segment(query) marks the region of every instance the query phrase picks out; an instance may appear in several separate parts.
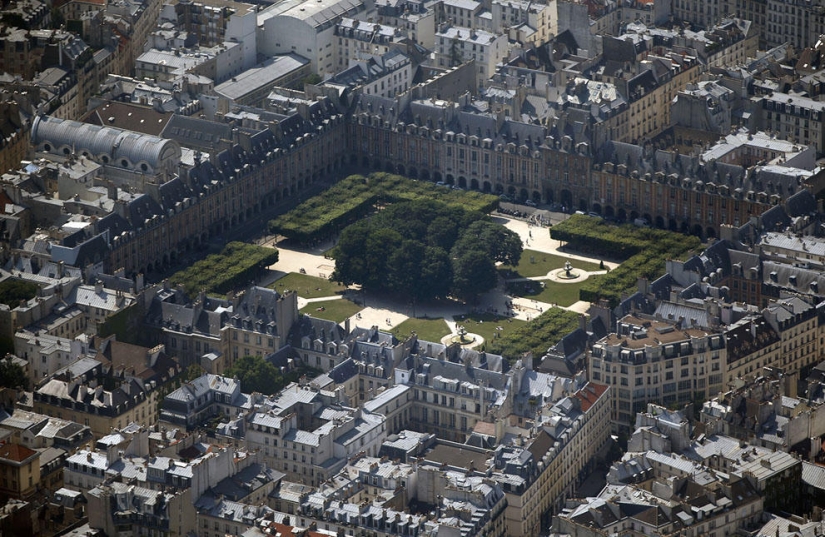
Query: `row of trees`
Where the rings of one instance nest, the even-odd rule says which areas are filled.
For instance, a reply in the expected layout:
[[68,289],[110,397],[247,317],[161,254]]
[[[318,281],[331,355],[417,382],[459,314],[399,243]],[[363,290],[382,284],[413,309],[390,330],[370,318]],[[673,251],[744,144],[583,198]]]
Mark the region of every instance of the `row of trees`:
[[356,283],[368,289],[394,293],[417,300],[453,296],[464,299],[473,299],[497,284],[496,262],[517,265],[522,251],[521,241],[516,234],[492,222],[482,212],[466,210],[430,200],[418,200],[394,204],[365,220],[359,221],[345,229],[333,254],[336,260],[336,269],[331,278],[345,285]]
[[546,353],[549,347],[553,346],[579,326],[579,314],[574,312],[559,308],[550,308],[532,321],[513,330],[501,337],[489,341],[486,345],[486,350],[495,354],[500,354],[512,362],[520,358],[527,352],[531,352],[537,360]]
[[258,277],[263,270],[278,261],[278,251],[274,249],[252,245],[241,242],[231,242],[224,247],[220,254],[213,254],[189,267],[173,275],[169,281],[174,285],[182,285],[188,296],[193,297],[202,290],[209,292],[224,293],[247,285]]
[[375,172],[368,176],[352,175],[337,183],[325,192],[306,201],[287,213],[276,218],[269,223],[271,233],[278,234],[303,243],[327,238],[349,224],[358,220],[379,205],[409,201],[435,200],[448,205],[486,213],[491,211],[497,206],[498,198],[494,195],[435,187],[431,182],[414,180],[385,172]]
[[702,244],[697,237],[663,230],[637,227],[629,224],[617,227],[604,224],[601,220],[579,215],[575,215],[567,220],[553,227],[550,232],[552,238],[568,242],[569,246],[579,251],[598,254],[625,260],[619,267],[604,275],[590,278],[582,284],[579,293],[579,299],[595,303],[604,298],[614,306],[620,301],[623,293],[633,291],[639,277],[651,280],[660,277],[666,270],[666,260],[683,258]]

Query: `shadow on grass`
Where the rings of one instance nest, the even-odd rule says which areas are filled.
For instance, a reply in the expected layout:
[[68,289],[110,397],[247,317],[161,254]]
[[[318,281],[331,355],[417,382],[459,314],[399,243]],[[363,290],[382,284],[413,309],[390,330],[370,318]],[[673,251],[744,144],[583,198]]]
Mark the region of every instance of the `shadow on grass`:
[[293,290],[297,292],[300,297],[309,299],[325,297],[337,295],[343,295],[347,289],[346,286],[321,278],[304,274],[296,273],[288,273],[268,286],[280,292],[287,290]]

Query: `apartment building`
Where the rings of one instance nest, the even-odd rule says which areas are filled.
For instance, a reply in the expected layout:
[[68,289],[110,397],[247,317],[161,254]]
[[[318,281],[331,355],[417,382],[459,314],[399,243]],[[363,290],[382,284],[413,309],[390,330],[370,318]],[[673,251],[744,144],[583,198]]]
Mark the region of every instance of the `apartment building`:
[[160,415],[160,421],[175,426],[182,426],[189,430],[195,429],[208,419],[219,414],[226,416],[237,416],[239,412],[247,410],[251,407],[250,396],[242,393],[240,382],[236,380],[212,374],[206,374],[183,385],[165,396],[161,404]]
[[554,136],[540,125],[522,123],[509,120],[503,111],[495,115],[470,113],[462,110],[463,102],[454,103],[438,100],[412,100],[407,107],[397,100],[361,95],[354,109],[349,138],[350,149],[362,165],[383,169],[389,169],[414,178],[437,181],[486,192],[505,193],[514,198],[563,203],[570,207],[589,198],[590,148],[587,142],[576,140],[569,136]]
[[283,295],[274,290],[253,286],[240,293],[229,293],[226,300],[211,298],[202,293],[192,301],[180,291],[171,289],[166,286],[156,289],[147,314],[147,322],[161,330],[162,341],[169,353],[177,357],[183,367],[199,361],[203,355],[218,351],[224,356],[224,367],[230,367],[242,356],[254,356],[265,357],[286,346],[286,338],[298,316],[296,292],[289,292]]
[[725,338],[728,343],[728,363],[726,369],[724,384],[725,388],[732,386],[737,379],[745,380],[752,379],[763,374],[763,367],[779,367],[782,354],[782,337],[764,317],[756,315],[744,318],[728,326],[725,331]]
[[248,69],[256,63],[256,34],[257,10],[253,4],[220,0],[200,0],[196,2],[175,1],[163,3],[160,13],[160,23],[169,22],[179,31],[184,31],[193,36],[201,47],[214,47],[228,41],[239,43],[243,50],[241,70]]
[[704,81],[695,85],[689,84],[677,94],[671,104],[671,116],[673,124],[690,129],[705,131],[711,131],[721,134],[728,134],[731,129],[731,115],[734,103],[734,92],[714,81]]
[[575,496],[577,487],[603,451],[609,440],[611,403],[610,387],[589,382],[573,395],[562,399],[542,413],[542,427],[524,448],[501,446],[496,449],[495,466],[501,473],[496,475],[505,491],[507,506],[504,514],[507,536],[533,535],[548,527],[553,516],[560,512],[568,498]]
[[[181,167],[181,148],[175,140],[148,138],[133,132],[38,117],[35,121],[33,140],[38,149],[57,159],[64,159],[73,150],[103,165],[105,175],[117,185],[145,188],[150,194],[132,194],[118,199],[110,213],[97,219],[88,231],[91,236],[81,243],[86,253],[109,272],[122,268],[127,275],[147,272],[158,264],[168,263],[170,258],[249,218],[282,199],[321,179],[321,173],[329,173],[343,166],[345,146],[345,120],[325,98],[285,112],[294,120],[258,130],[236,133],[247,141],[256,156],[241,151],[241,140],[231,149],[225,144],[217,151],[210,151],[212,160],[206,161],[194,157],[192,167]],[[76,145],[80,138],[103,145],[83,148]],[[177,139],[184,139],[178,130],[168,135]],[[113,147],[99,154],[95,147]],[[169,174],[161,185],[157,175]],[[114,141],[120,137],[122,142],[114,149]],[[302,138],[294,145],[299,132]],[[313,135],[303,138],[311,129]]]
[[[558,34],[558,23],[557,4],[556,0],[540,4],[518,0],[492,0],[490,13],[492,22],[490,30],[496,33],[506,33],[510,39],[526,45],[540,46],[547,43]],[[455,23],[459,26],[464,26],[459,22]]]
[[284,473],[287,479],[317,485],[331,477],[343,467],[349,457],[361,452],[374,456],[378,454],[381,444],[387,435],[386,424],[383,416],[340,405],[337,393],[321,390],[312,385],[302,386],[293,383],[279,394],[262,401],[251,411],[234,422],[230,422],[222,431],[229,436],[243,439],[248,449],[262,452],[264,462],[269,466]]
[[494,74],[499,63],[506,59],[509,52],[509,46],[507,36],[467,27],[442,25],[436,33],[436,64],[440,67],[455,67],[473,59],[477,68],[477,78],[479,82],[488,78]]
[[352,61],[364,61],[371,58],[382,56],[400,44],[405,35],[396,27],[385,24],[374,24],[350,18],[344,18],[335,26],[335,73],[339,73],[349,67]]
[[71,452],[90,441],[93,435],[89,427],[67,420],[63,420],[44,415],[19,409],[15,409],[11,415],[4,411],[0,412],[0,428],[11,433],[9,438],[12,443],[16,443],[34,450],[41,450],[52,447]]
[[32,497],[40,487],[40,452],[15,443],[7,443],[0,446],[0,485],[0,498],[26,499]]
[[[577,501],[576,507],[558,517],[558,531],[586,537],[592,537],[618,531],[623,527],[633,526],[641,533],[669,534],[676,531],[688,531],[693,534],[732,533],[741,527],[757,524],[763,514],[764,498],[747,479],[732,479],[720,487],[715,494],[710,493],[712,485],[704,485],[695,481],[692,476],[655,479],[647,485],[609,485],[596,497]],[[694,515],[693,509],[698,500],[709,514],[700,518]],[[660,510],[662,500],[667,505],[667,510]],[[695,500],[692,491],[703,499]],[[644,512],[651,513],[645,517]]]
[[773,92],[769,95],[754,96],[751,101],[753,127],[759,130],[769,131],[781,139],[812,147],[819,154],[825,153],[825,103],[807,97],[778,92]]
[[727,346],[723,336],[692,326],[690,322],[670,323],[628,315],[617,321],[616,331],[595,343],[590,356],[589,369],[593,382],[609,385],[614,392],[611,418],[614,429],[628,431],[635,422],[636,413],[645,411],[648,403],[658,403],[664,406],[687,403],[722,391],[727,354]]
[[[668,173],[637,165],[643,161],[636,150],[626,151],[622,145],[614,143],[615,150],[602,165],[595,165],[592,173],[593,197],[591,208],[606,216],[632,220],[638,217],[645,218],[656,227],[692,233],[703,237],[717,237],[723,224],[741,227],[753,216],[757,217],[807,187],[803,179],[807,175],[804,171],[813,156],[811,149],[768,137],[760,133],[752,135],[739,132],[726,136],[702,155],[702,161],[712,163],[710,168],[701,167],[688,177],[673,160],[668,165]],[[724,172],[710,178],[707,174],[714,165]],[[630,157],[630,165],[623,161],[621,157]],[[768,165],[757,165],[764,158]],[[739,275],[747,279],[751,275]],[[755,286],[757,281],[748,281]]]
[[184,535],[195,531],[197,518],[190,489],[171,489],[167,491],[154,490],[132,484],[112,482],[96,486],[87,492],[89,521],[89,526],[100,529],[107,535],[117,534],[127,529],[135,533],[161,532],[179,535]]
[[410,1],[408,2],[390,2],[386,4],[377,6],[377,23],[393,27],[400,31],[413,42],[430,50],[434,48],[435,42],[436,18],[435,8],[439,7],[439,3],[428,9],[423,2]]
[[[113,375],[114,371],[104,372],[102,362],[89,358],[83,358],[56,372],[51,379],[33,392],[34,411],[61,419],[66,419],[88,426],[96,438],[104,436],[114,428],[120,428],[132,422],[147,426],[154,422],[157,410],[157,384],[153,382],[145,383],[140,379],[126,375],[118,382]],[[104,388],[104,382],[117,385],[110,389]]]
[[352,92],[360,92],[392,98],[405,92],[411,87],[415,71],[410,57],[397,49],[393,49],[379,56],[372,56],[362,55],[363,60],[350,60],[350,66],[339,72],[324,82],[323,86],[336,88],[340,91],[347,89]]

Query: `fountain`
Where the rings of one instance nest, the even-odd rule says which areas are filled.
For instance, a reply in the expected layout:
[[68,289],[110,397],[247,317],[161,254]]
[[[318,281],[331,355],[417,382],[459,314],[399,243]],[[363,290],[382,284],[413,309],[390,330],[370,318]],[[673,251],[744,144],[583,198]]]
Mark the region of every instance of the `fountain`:
[[573,267],[569,260],[565,262],[563,269],[558,269],[555,273],[555,277],[561,280],[575,280],[579,278],[581,274],[577,271],[574,271]]
[[467,332],[466,328],[462,325],[459,325],[456,327],[457,331],[457,335],[452,337],[452,343],[458,343],[461,345],[466,345],[471,344],[475,342],[475,337]]

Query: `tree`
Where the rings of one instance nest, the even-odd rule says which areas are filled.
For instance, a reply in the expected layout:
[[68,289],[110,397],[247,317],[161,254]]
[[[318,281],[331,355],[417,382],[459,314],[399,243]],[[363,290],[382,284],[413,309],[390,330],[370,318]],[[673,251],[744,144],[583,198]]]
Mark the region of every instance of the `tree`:
[[497,272],[493,261],[483,250],[470,250],[453,259],[453,272],[452,293],[456,296],[468,300],[474,300],[482,293],[494,287],[497,282]]
[[436,297],[443,298],[448,296],[453,278],[451,261],[449,255],[445,249],[437,247],[428,247],[425,251],[421,269],[421,276],[416,287],[416,298]]
[[14,362],[11,355],[7,355],[5,359],[0,360],[0,386],[7,388],[16,388],[28,389],[28,378],[23,367]]
[[434,218],[427,228],[427,239],[429,244],[446,250],[450,249],[456,241],[458,234],[458,225],[455,221],[443,216]]
[[318,84],[323,81],[323,78],[319,75],[314,73],[309,75],[303,79],[303,85],[314,85]]
[[13,278],[9,278],[0,283],[0,303],[8,305],[11,308],[18,307],[20,300],[29,300],[35,297],[39,288],[37,284]]
[[455,37],[451,40],[450,49],[450,67],[454,67],[463,63],[463,54],[459,47],[459,41],[457,37]]
[[502,226],[486,220],[475,221],[461,233],[452,251],[453,257],[458,257],[471,250],[479,250],[483,251],[496,262],[500,262],[507,265],[514,266],[518,265],[523,250],[520,237],[514,232]]
[[224,372],[224,376],[237,378],[241,383],[241,390],[246,393],[258,392],[266,395],[270,395],[279,391],[284,386],[284,380],[277,368],[260,356],[244,356],[238,360],[229,368]]
[[[499,260],[517,262],[522,250],[518,236],[499,225],[492,223],[482,212],[468,210],[427,199],[392,204],[366,220],[358,222],[344,229],[335,251],[336,267],[331,279],[347,285],[358,283],[366,288],[394,293],[416,300],[447,297],[453,289],[459,289],[471,296],[495,286],[496,280],[494,263]],[[461,281],[458,286],[453,285],[456,263],[470,252],[476,252],[487,259],[477,267],[461,266],[465,274],[473,276],[471,281]]]

